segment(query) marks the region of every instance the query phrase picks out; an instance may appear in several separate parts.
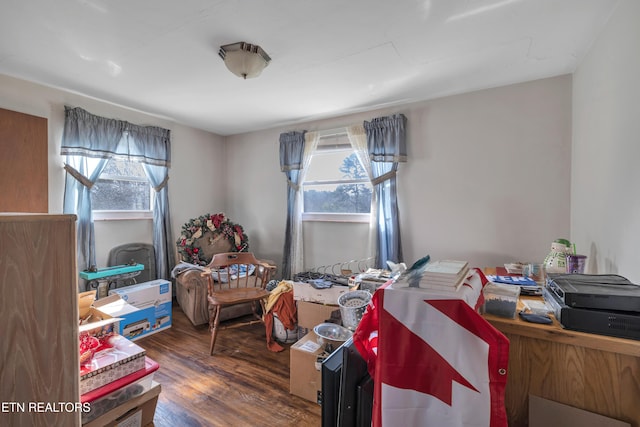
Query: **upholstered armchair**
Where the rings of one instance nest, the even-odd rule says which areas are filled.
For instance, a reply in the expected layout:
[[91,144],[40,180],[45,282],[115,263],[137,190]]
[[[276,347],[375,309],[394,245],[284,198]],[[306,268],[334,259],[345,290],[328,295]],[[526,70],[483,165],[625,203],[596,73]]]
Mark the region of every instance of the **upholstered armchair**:
[[[209,314],[207,296],[208,278],[202,275],[202,270],[192,269],[181,272],[176,275],[176,298],[178,303],[183,311],[192,323],[197,326],[209,322]],[[252,308],[250,303],[234,305],[222,308],[220,315],[220,321],[226,320],[250,314],[252,313]],[[261,279],[266,275],[270,277],[274,277],[276,267],[271,264],[271,268],[267,270],[264,266],[258,266],[255,272],[256,278]],[[226,252],[221,250],[219,253]]]
[[[202,274],[216,253],[247,251],[249,247],[247,237],[242,226],[232,223],[222,213],[212,215],[208,214],[191,220],[182,227],[181,235],[177,242],[178,259],[183,261],[172,270],[176,285],[176,299],[182,310],[194,325],[199,325],[209,323],[208,288],[208,278]],[[220,321],[247,315],[252,313],[252,303],[247,303],[223,307],[220,313]],[[273,262],[261,260],[270,267],[259,265],[254,273],[258,279],[274,277],[276,268]],[[261,279],[254,282],[260,283]]]

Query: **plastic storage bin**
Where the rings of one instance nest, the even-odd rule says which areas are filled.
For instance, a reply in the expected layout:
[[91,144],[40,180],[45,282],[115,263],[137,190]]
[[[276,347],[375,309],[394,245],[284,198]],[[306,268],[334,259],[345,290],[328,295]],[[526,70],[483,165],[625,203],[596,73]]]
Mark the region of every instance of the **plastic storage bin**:
[[483,293],[485,301],[481,309],[481,314],[490,314],[507,318],[515,318],[517,310],[517,305],[520,293],[520,287],[516,285],[506,285],[491,282],[484,286]]
[[121,379],[81,396],[82,403],[89,403],[90,410],[82,413],[82,423],[85,424],[99,417],[118,406],[152,389],[154,373],[159,367],[158,363],[147,357],[145,359],[145,368]]

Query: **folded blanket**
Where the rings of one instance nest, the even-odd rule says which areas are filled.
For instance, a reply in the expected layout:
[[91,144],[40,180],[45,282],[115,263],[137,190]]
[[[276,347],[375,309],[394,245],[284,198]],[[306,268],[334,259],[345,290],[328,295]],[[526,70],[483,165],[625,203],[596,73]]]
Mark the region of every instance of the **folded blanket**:
[[171,273],[171,278],[175,278],[180,274],[187,271],[191,270],[195,270],[204,271],[205,267],[202,266],[181,261],[181,262],[176,265],[172,270]]
[[227,283],[230,275],[231,280],[235,280],[239,277],[241,278],[247,276],[249,276],[253,274],[255,270],[255,265],[251,264],[247,265],[242,264],[240,265],[233,265],[227,268],[219,269],[220,270],[215,269],[211,270],[213,271],[212,275],[214,280],[223,283]]
[[[238,274],[238,265],[231,266],[229,273],[228,268],[220,269],[220,279],[222,283],[226,283],[230,272],[231,277],[234,281],[237,277],[244,277],[247,275],[252,275],[255,270],[255,265],[251,264],[248,265],[248,273],[247,270],[247,265],[240,265],[240,271]],[[173,268],[171,274],[172,278],[176,278],[180,274],[192,270],[205,271],[206,267],[194,264],[192,264],[182,261]],[[218,280],[217,270],[213,270],[217,274],[213,274],[214,280]]]

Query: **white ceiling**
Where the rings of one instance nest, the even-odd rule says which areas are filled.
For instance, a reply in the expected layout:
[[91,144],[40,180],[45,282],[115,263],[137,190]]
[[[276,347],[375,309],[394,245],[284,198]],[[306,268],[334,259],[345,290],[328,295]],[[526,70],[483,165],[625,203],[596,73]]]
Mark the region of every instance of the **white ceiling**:
[[[241,133],[466,92],[574,72],[619,0],[185,0],[2,0],[0,7],[0,73],[81,94],[142,111],[222,135]],[[218,55],[219,46],[240,41],[258,44],[273,58],[269,66],[255,79],[242,80],[228,71]]]

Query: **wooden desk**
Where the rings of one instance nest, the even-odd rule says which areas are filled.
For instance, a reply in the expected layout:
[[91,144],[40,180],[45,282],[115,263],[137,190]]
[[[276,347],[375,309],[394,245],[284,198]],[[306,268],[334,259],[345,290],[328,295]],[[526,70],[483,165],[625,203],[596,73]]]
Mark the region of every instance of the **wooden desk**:
[[[528,395],[534,395],[630,423],[634,427],[640,427],[640,341],[590,334],[563,329],[556,319],[552,325],[544,325],[525,322],[519,319],[508,319],[484,314],[485,319],[506,335],[510,342],[508,382],[506,389],[506,408],[510,426],[528,426]],[[491,274],[491,270],[485,269],[486,274]]]

